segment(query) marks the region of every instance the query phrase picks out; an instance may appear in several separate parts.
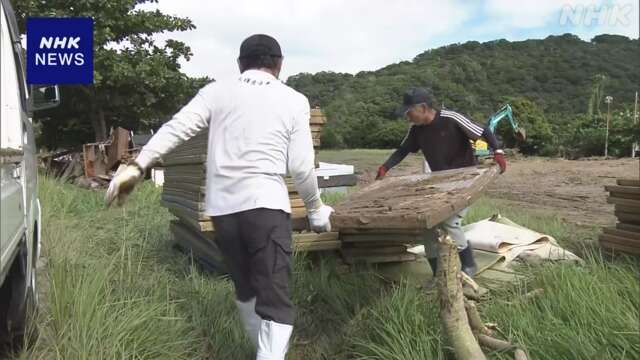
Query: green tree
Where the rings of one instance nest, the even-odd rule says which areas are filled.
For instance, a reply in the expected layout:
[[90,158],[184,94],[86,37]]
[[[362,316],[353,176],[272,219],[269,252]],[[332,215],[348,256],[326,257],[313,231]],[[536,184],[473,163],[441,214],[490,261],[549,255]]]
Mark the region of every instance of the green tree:
[[[91,133],[96,141],[105,140],[109,126],[122,126],[134,130],[152,128],[157,126],[186,102],[208,79],[190,79],[180,71],[180,59],[188,60],[192,54],[190,48],[180,41],[168,40],[163,44],[157,44],[152,36],[167,31],[187,31],[195,28],[190,19],[166,15],[158,11],[140,10],[137,5],[158,1],[154,0],[54,0],[50,1],[32,0],[15,0],[15,6],[20,26],[24,33],[26,18],[30,16],[88,16],[94,18],[94,83],[89,85],[63,86],[62,91],[63,102],[60,108],[43,114],[43,137],[48,147],[67,146],[88,141]],[[70,129],[72,133],[59,133]]]

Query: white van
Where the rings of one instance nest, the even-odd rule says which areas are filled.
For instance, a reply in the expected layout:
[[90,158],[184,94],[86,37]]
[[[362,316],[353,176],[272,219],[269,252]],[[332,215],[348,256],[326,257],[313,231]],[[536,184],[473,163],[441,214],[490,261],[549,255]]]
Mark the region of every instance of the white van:
[[56,106],[59,102],[59,94],[57,86],[33,86],[29,89],[25,83],[24,60],[24,52],[22,47],[14,13],[9,0],[0,0],[0,135],[0,335],[0,349],[15,348],[20,346],[25,332],[27,310],[37,305],[36,274],[36,264],[39,252],[41,221],[41,212],[37,188],[37,174],[36,151],[31,116],[31,112]]

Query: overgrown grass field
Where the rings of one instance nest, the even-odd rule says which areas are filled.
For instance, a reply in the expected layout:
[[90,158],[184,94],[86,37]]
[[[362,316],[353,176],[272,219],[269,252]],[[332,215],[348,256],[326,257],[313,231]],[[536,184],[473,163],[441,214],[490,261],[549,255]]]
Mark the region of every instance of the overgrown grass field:
[[[34,321],[38,335],[16,359],[251,359],[254,354],[240,327],[233,300],[233,289],[228,279],[202,273],[188,257],[171,249],[168,226],[171,216],[159,203],[160,191],[147,182],[136,191],[124,208],[104,209],[101,192],[85,190],[41,177],[40,194],[43,207],[43,267],[40,274],[42,308]],[[497,323],[505,336],[525,347],[532,359],[640,359],[640,297],[639,266],[632,258],[607,261],[591,250],[586,250],[586,266],[550,265],[525,270],[530,280],[494,292],[479,307],[485,321]],[[407,284],[390,284],[381,280],[373,268],[346,268],[332,254],[307,256],[297,254],[295,258],[294,297],[298,313],[289,359],[443,359],[451,357],[441,334],[436,299]],[[512,208],[496,200],[482,199],[473,208],[467,220],[472,221],[492,215],[496,210],[527,227],[553,235],[564,245],[582,232],[593,233],[595,229],[576,228],[558,220],[552,215],[529,214],[525,210]],[[535,288],[544,288],[544,295],[528,301],[522,295]],[[511,354],[491,353],[492,359],[511,359]]]

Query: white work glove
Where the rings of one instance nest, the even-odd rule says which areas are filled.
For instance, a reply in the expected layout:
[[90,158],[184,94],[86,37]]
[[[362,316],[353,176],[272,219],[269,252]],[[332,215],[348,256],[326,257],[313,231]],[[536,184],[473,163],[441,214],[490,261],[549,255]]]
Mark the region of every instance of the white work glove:
[[311,230],[319,233],[322,232],[330,232],[331,228],[330,217],[334,210],[332,207],[323,204],[322,206],[315,210],[309,210],[307,214]]
[[128,165],[125,169],[115,175],[115,176],[111,181],[105,196],[105,201],[108,208],[117,198],[117,204],[121,206],[137,184],[143,177],[143,171],[138,165]]

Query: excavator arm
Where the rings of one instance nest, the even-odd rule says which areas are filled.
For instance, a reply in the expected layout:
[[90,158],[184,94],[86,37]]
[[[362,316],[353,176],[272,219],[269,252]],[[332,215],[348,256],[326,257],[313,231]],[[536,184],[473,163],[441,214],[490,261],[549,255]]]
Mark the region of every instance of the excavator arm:
[[[516,138],[520,141],[524,141],[526,138],[526,131],[519,126],[513,114],[512,108],[508,103],[499,110],[499,111],[492,115],[487,124],[488,128],[495,133],[495,130],[500,121],[506,118],[509,122],[515,134]],[[486,156],[490,155],[487,143],[481,139],[477,139],[474,145],[476,156]]]

